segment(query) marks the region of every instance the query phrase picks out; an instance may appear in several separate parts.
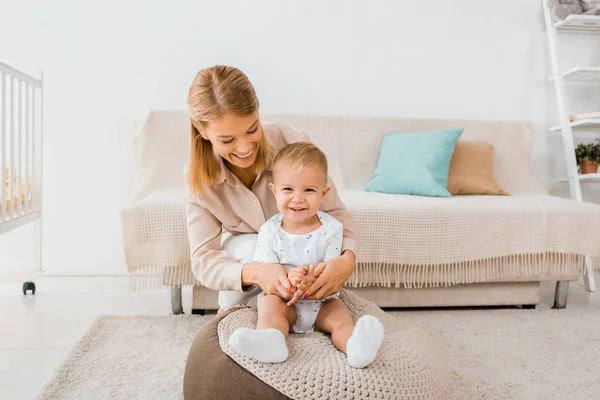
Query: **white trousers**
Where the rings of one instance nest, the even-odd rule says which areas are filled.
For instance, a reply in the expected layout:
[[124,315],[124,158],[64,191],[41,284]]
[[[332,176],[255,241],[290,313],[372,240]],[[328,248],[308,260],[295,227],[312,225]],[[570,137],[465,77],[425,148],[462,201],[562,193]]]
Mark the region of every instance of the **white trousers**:
[[[227,233],[223,235],[221,245],[222,249],[241,263],[252,263],[258,236],[257,234],[246,234],[232,235]],[[219,291],[218,302],[219,306],[222,310],[226,310],[240,304],[246,305],[251,299],[260,294],[263,290],[257,284],[255,288],[248,292],[228,291]]]

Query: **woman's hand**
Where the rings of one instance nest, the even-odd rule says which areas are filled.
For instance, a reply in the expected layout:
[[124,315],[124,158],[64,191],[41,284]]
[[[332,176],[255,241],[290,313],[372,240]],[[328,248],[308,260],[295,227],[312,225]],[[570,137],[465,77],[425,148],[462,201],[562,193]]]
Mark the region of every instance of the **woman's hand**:
[[342,255],[331,259],[325,262],[320,263],[315,270],[315,274],[318,278],[314,282],[305,292],[308,300],[320,300],[326,297],[334,294],[340,291],[343,285],[354,271],[355,265],[355,257],[352,251],[346,250]]
[[242,273],[242,281],[243,285],[250,284],[258,284],[266,294],[271,294],[280,296],[283,300],[289,300],[293,297],[293,293],[291,290],[291,286],[286,269],[281,264],[257,263],[248,263],[243,266]]
[[317,278],[315,274],[315,267],[313,263],[308,267],[299,267],[292,269],[289,273],[288,278],[289,278],[293,288],[293,298],[286,304],[289,306],[293,305],[301,296],[305,296],[305,291],[314,283]]

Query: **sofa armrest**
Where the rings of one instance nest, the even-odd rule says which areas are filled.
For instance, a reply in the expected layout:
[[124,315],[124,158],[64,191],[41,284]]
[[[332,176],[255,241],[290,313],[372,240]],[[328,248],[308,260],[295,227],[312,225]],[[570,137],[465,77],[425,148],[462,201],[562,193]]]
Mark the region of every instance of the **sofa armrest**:
[[[172,191],[161,191],[148,196],[131,207],[123,210],[121,215],[125,256],[128,269],[134,276],[138,272],[146,275],[161,276],[158,280],[162,283],[195,284],[196,282],[191,271],[189,246],[185,216],[185,204],[182,192]],[[165,268],[173,271],[165,272]]]

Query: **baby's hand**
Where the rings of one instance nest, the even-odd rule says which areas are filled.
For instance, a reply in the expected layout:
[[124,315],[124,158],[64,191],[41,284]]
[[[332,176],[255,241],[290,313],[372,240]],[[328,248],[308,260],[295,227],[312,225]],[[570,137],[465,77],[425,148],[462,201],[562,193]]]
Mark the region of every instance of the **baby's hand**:
[[293,286],[296,286],[302,282],[305,276],[308,271],[308,267],[298,267],[291,269],[288,273],[288,278],[290,282]]
[[[311,264],[310,267],[298,267],[291,270],[288,278],[296,290],[293,292],[294,296],[287,304],[289,306],[293,305],[298,299],[304,295],[306,291],[318,277],[315,274],[315,269],[313,264]],[[298,270],[298,272],[295,272],[293,277],[290,277],[293,270]],[[298,273],[298,276],[294,275]]]
[[307,269],[306,275],[305,275],[302,283],[304,284],[305,288],[305,289],[311,286],[318,277],[318,276],[315,272],[315,268],[314,264],[311,264]]

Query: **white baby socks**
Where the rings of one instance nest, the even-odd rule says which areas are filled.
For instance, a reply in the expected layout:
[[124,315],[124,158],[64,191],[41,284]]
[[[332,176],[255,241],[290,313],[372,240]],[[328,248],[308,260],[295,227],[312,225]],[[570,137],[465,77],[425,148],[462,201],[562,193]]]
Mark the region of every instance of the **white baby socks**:
[[358,320],[352,334],[347,343],[346,348],[347,357],[349,365],[354,368],[364,368],[375,360],[378,351],[383,341],[384,335],[384,328],[380,321],[375,317],[370,315],[365,315]]
[[[244,355],[266,363],[278,363],[286,361],[288,357],[288,350],[285,337],[279,330],[273,329],[260,330],[245,328],[238,328],[229,339],[229,343],[234,350]],[[352,368],[364,368],[374,361],[384,339],[384,327],[375,316],[365,315],[358,320],[352,334],[347,343],[346,348],[348,363]]]
[[279,363],[288,359],[288,350],[285,337],[278,329],[272,329],[258,330],[246,328],[239,328],[233,333],[229,339],[229,344],[239,353],[266,363]]

